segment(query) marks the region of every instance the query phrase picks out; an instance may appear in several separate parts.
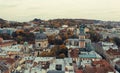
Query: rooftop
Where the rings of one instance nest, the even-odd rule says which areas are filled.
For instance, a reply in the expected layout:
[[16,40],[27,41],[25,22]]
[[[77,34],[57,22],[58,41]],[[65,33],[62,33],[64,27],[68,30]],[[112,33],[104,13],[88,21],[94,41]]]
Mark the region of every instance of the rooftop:
[[119,50],[110,48],[110,49],[106,51],[107,53],[108,54],[112,56],[116,55],[120,55],[120,51]]
[[74,73],[83,73],[83,71],[81,70],[76,70],[76,72]]
[[35,38],[36,40],[40,40],[47,39],[47,35],[43,33],[35,33]]
[[51,70],[46,73],[64,73],[66,72],[62,71]]
[[72,49],[70,53],[70,56],[73,58],[75,58],[79,56],[79,49]]
[[86,66],[84,72],[82,73],[103,73],[114,72],[115,73],[115,71],[113,67],[111,66],[110,65],[107,61],[103,60],[99,60],[101,61],[93,61],[92,66]]
[[48,61],[49,61],[55,58],[53,57],[36,57],[34,61],[38,63],[40,61],[45,61],[43,62]]
[[22,45],[10,45],[12,46],[2,47],[1,49],[7,52],[7,51],[11,51],[20,52],[21,50]]
[[113,43],[109,42],[102,42],[102,46],[104,50],[109,50],[110,48],[114,49],[118,49],[118,46]]
[[8,64],[13,64],[15,61],[15,59],[9,58],[0,58],[0,61],[3,61]]
[[98,58],[102,59],[102,57],[94,51],[89,51],[91,52],[81,52],[79,56],[81,58]]
[[117,61],[116,64],[119,65],[120,65],[120,61]]

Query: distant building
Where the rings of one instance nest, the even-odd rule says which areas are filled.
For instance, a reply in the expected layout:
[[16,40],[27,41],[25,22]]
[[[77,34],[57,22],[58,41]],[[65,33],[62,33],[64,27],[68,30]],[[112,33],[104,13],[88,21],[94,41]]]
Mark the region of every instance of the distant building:
[[24,53],[29,53],[33,51],[34,51],[33,46],[34,45],[27,43],[29,42],[24,42],[22,50]]
[[[74,71],[74,67],[72,62],[72,58],[57,59],[54,57],[40,57],[30,56],[26,56],[28,57],[24,57],[23,60],[20,61],[19,64],[21,63],[25,63],[24,66],[22,64],[15,69],[15,72],[16,73],[18,73],[16,71],[26,73],[70,73],[68,72],[72,73],[76,73]],[[23,69],[24,67],[24,71]]]
[[120,32],[111,32],[113,33],[107,32],[100,32],[101,36],[102,34],[103,39],[106,39],[107,37],[112,38],[116,37],[120,38]]
[[102,42],[101,44],[104,51],[105,49],[105,51],[110,49],[110,48],[114,49],[118,49],[118,46],[116,44],[109,42]]
[[[88,49],[85,47],[89,44],[91,44],[91,40],[85,38],[86,35],[85,30],[85,25],[80,25],[79,29],[80,31],[79,36],[78,34],[78,38],[73,38],[67,39],[66,47],[69,49],[70,48],[80,48],[78,49],[83,50]],[[77,32],[77,31],[76,30],[76,32]],[[77,33],[76,34],[77,36]]]
[[13,35],[11,34],[17,30],[13,28],[0,28],[0,34],[6,34],[4,33],[11,35]]
[[83,66],[81,67],[85,67],[85,65],[91,65],[92,61],[97,61],[102,60],[102,57],[94,51],[89,51],[91,52],[81,52],[79,55],[79,59],[80,63],[79,63],[78,67]]
[[94,61],[98,60],[96,61],[98,61],[102,59],[102,57],[94,51],[89,51],[91,52],[81,52],[79,56],[79,57],[81,60],[88,59]]
[[42,30],[39,32],[35,33],[35,43],[36,49],[43,49],[48,47],[48,40],[47,35],[42,32]]
[[112,60],[116,58],[120,58],[120,51],[118,49],[114,49],[110,48],[110,49],[106,51],[106,54],[108,58]]
[[58,29],[52,28],[45,28],[45,32],[42,32],[48,36],[53,35],[58,35],[60,31]]
[[116,44],[109,42],[100,42],[96,44],[96,49],[97,47],[96,51],[105,58],[106,58],[105,54],[107,53],[105,52],[111,48],[115,50],[118,50],[118,46]]
[[1,73],[11,73],[12,70],[17,66],[18,62],[19,61],[11,58],[0,58],[0,69]]
[[0,47],[4,47],[13,45],[17,44],[17,42],[13,40],[3,40],[3,38],[0,38]]
[[69,26],[67,25],[62,25],[62,28],[67,28]]
[[106,61],[105,60],[102,60],[98,61],[93,61],[91,65],[86,65],[83,70],[83,73],[116,73],[115,69]]
[[22,56],[23,54],[23,52],[21,52],[23,47],[23,45],[13,45],[9,46],[2,47],[0,48],[4,51],[2,52],[6,52],[7,55],[11,58],[15,58],[17,56]]
[[116,59],[120,57],[120,52],[117,46],[118,45],[113,44],[115,43],[105,42],[101,42],[103,43],[98,43],[100,44],[96,46],[100,48],[97,48],[97,52],[104,58],[114,67],[115,67],[116,62],[115,64]]

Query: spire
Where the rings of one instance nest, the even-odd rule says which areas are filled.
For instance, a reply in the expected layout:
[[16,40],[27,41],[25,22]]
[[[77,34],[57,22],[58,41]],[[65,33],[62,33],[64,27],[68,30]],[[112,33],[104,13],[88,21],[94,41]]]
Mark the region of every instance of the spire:
[[24,44],[24,46],[27,46],[28,44],[29,43],[25,41]]
[[87,27],[83,24],[82,23],[79,27],[80,33],[84,34],[85,32],[85,27]]
[[40,27],[40,33],[43,33],[43,29],[44,28]]

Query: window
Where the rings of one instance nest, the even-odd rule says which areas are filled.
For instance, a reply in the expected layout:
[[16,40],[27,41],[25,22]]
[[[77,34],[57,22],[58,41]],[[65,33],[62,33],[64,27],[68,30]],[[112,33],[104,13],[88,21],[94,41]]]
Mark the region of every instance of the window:
[[40,42],[39,44],[39,48],[41,46]]
[[85,48],[85,42],[82,42],[81,40],[80,45],[81,48]]
[[56,70],[62,70],[62,65],[56,65]]
[[78,46],[79,44],[79,42],[77,40],[75,43],[75,46]]
[[80,36],[80,39],[85,39],[85,36]]
[[47,46],[47,43],[45,43],[44,46]]

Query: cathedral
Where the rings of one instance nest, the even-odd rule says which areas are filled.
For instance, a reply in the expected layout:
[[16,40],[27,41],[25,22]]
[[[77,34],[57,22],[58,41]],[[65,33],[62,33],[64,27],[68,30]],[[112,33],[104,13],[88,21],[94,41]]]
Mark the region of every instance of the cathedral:
[[79,29],[79,33],[78,35],[76,30],[75,31],[76,34],[74,34],[79,36],[76,38],[77,37],[67,39],[66,47],[69,49],[69,48],[76,49],[76,48],[83,51],[85,50],[86,51],[91,50],[88,48],[91,43],[91,40],[90,39],[86,39],[85,35],[86,36],[85,28],[87,27],[83,24],[81,24],[78,29]]

